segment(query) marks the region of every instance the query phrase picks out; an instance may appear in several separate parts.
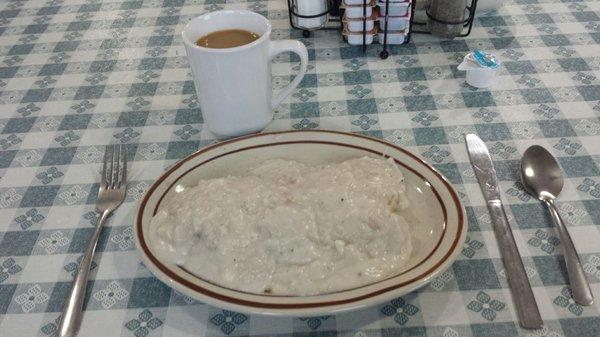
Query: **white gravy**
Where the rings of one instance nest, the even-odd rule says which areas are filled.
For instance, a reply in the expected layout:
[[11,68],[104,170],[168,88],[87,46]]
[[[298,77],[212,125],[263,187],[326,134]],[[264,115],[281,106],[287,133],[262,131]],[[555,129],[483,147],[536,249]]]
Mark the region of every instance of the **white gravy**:
[[182,266],[199,277],[222,286],[251,293],[282,295],[314,295],[362,286],[394,275],[406,264],[412,251],[409,227],[402,215],[408,206],[402,174],[392,160],[363,157],[329,165],[312,166],[293,161],[278,159],[268,161],[242,175],[200,181],[194,186],[176,188],[177,192],[163,204],[151,223],[150,242],[162,258]]

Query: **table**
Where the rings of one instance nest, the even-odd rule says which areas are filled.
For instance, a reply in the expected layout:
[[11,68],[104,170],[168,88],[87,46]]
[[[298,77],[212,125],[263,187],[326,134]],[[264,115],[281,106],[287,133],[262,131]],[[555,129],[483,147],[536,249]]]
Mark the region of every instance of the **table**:
[[[308,40],[289,28],[284,0],[261,1],[211,0],[97,1],[31,0],[0,3],[0,299],[0,336],[56,336],[57,320],[78,262],[98,215],[93,212],[100,164],[106,143],[127,143],[133,158],[128,196],[103,232],[88,289],[88,301],[80,336],[374,336],[464,336],[591,337],[600,336],[600,306],[581,307],[571,300],[559,241],[542,206],[526,194],[517,179],[518,159],[527,146],[538,143],[553,151],[566,173],[566,185],[558,204],[573,237],[596,297],[600,299],[600,79],[600,1],[508,0],[499,12],[481,13],[469,38],[444,41],[421,35],[414,36],[414,43],[396,48],[388,60],[378,59],[379,45],[370,46],[365,56],[360,48],[345,45],[336,31],[320,31]],[[185,22],[201,13],[224,8],[248,8],[267,16],[272,22],[274,39],[298,38],[308,46],[311,63],[300,88],[278,109],[268,130],[321,128],[350,131],[384,139],[410,149],[436,166],[454,183],[466,207],[469,223],[468,238],[456,263],[424,289],[383,304],[352,313],[312,318],[270,318],[231,312],[201,304],[164,286],[141,264],[132,241],[132,220],[137,201],[162,170],[196,149],[216,141],[203,125],[179,34]],[[519,329],[490,220],[466,155],[463,133],[475,132],[486,140],[496,164],[508,212],[546,326],[540,331]],[[475,48],[496,52],[503,61],[502,79],[491,90],[470,88],[456,66],[465,53]],[[283,54],[273,66],[275,88],[284,86],[298,67],[297,60]]]

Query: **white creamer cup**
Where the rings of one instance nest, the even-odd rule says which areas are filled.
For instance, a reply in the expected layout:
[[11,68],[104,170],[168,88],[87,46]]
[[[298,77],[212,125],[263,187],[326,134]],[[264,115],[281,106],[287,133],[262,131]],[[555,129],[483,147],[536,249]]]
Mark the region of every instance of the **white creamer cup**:
[[469,56],[471,54],[467,54],[460,65],[456,68],[462,71],[466,71],[466,82],[470,85],[474,87],[481,88],[487,88],[496,83],[499,77],[500,70],[501,66],[501,62],[496,58],[499,66],[496,68],[486,68],[482,67],[478,64],[470,59]]

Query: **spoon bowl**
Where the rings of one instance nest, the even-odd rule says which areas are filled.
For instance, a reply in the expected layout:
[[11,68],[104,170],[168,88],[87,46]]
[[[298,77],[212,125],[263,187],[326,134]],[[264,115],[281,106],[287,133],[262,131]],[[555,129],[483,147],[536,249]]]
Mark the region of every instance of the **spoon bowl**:
[[521,163],[521,179],[526,190],[541,200],[546,200],[547,198],[554,199],[558,196],[562,189],[564,184],[564,180],[562,171],[556,160],[551,153],[541,146],[535,145],[528,148],[523,155]]

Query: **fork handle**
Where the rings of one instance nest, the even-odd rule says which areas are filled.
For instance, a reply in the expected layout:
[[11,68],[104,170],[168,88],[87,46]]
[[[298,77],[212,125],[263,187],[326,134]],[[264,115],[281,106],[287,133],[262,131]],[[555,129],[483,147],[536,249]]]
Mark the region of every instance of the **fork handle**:
[[564,257],[568,276],[571,286],[572,292],[572,296],[575,302],[581,305],[586,306],[593,304],[593,296],[577,253],[573,242],[566,227],[563,222],[553,200],[549,198],[544,200],[549,210],[557,229],[564,251]]
[[74,337],[78,332],[81,324],[82,316],[83,303],[85,296],[87,283],[97,243],[104,223],[110,213],[108,210],[102,212],[85,251],[76,273],[72,286],[71,291],[63,309],[62,316],[58,332],[58,337]]

